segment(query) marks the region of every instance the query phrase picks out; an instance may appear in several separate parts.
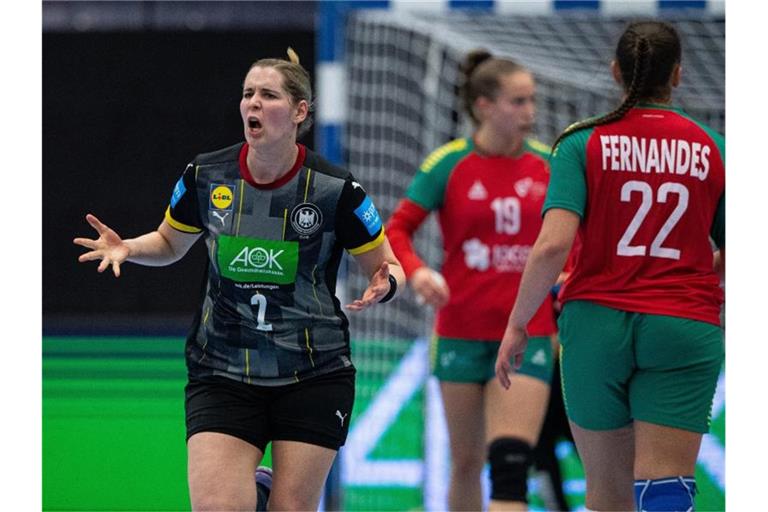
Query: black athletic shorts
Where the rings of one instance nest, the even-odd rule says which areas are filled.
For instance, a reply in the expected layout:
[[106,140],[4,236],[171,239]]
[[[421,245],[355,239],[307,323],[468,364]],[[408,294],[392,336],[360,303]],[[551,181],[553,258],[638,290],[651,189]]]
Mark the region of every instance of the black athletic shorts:
[[337,450],[344,445],[347,436],[355,389],[355,367],[348,367],[292,384],[275,387],[252,385],[219,376],[191,377],[185,389],[185,399],[187,439],[198,432],[218,432],[234,436],[255,446],[263,452],[270,441],[280,440],[297,441]]

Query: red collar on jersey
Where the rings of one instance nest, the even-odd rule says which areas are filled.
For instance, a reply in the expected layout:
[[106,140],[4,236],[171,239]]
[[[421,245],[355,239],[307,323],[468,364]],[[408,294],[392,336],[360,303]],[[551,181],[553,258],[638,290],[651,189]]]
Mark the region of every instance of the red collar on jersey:
[[306,157],[306,148],[303,144],[297,143],[298,152],[296,160],[292,168],[284,176],[273,182],[265,184],[260,184],[255,182],[248,169],[247,162],[248,143],[244,143],[240,151],[239,160],[240,175],[245,181],[254,187],[261,189],[275,189],[283,185],[292,179],[296,175],[303,165]]

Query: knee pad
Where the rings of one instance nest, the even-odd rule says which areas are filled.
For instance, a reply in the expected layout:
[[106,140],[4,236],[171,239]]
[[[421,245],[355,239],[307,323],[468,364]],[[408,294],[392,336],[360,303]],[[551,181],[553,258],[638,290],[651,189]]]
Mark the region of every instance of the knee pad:
[[527,442],[516,438],[500,438],[495,440],[490,444],[488,457],[490,465],[491,491],[491,500],[527,502],[527,485],[528,471],[532,462],[532,448]]
[[696,493],[696,487],[694,477],[690,476],[678,476],[659,479],[647,480],[636,480],[634,484],[635,498],[637,510],[650,512],[657,511],[694,511],[694,497]]

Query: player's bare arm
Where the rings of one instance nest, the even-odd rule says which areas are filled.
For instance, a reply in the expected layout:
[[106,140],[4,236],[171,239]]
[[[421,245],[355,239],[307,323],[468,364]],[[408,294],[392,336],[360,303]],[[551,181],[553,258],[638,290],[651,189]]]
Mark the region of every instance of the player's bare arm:
[[362,297],[345,306],[352,311],[361,311],[379,302],[387,296],[393,285],[390,281],[390,275],[395,279],[395,294],[387,300],[394,298],[405,285],[405,274],[399,262],[395,256],[388,241],[386,239],[382,244],[370,251],[355,256],[356,261],[361,267],[365,275],[369,275],[369,285],[364,292]]
[[87,214],[86,219],[99,235],[98,239],[76,238],[72,242],[91,250],[79,256],[78,261],[83,262],[101,260],[97,269],[100,273],[111,266],[115,277],[120,277],[121,271],[120,267],[122,263],[127,261],[147,266],[163,266],[172,264],[182,258],[188,251],[200,235],[183,233],[174,229],[164,220],[157,230],[132,239],[123,240],[115,231],[102,222],[95,215]]
[[579,215],[566,209],[552,208],[545,214],[542,229],[531,252],[524,271],[515,305],[510,315],[508,324],[499,351],[495,367],[496,374],[502,386],[508,389],[510,384],[508,373],[511,369],[509,361],[514,355],[516,368],[521,364],[527,341],[525,327],[541,304],[560,274],[565,264],[580,222]]

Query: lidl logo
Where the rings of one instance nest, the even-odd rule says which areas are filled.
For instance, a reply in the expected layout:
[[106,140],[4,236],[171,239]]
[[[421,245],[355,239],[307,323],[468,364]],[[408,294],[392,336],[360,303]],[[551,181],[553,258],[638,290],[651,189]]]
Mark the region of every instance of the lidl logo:
[[298,242],[288,242],[256,239],[223,235],[219,237],[218,258],[219,271],[222,276],[239,282],[265,282],[283,284],[294,283],[298,261]]
[[222,184],[211,184],[210,205],[210,209],[227,210],[231,210],[234,197],[233,186]]

